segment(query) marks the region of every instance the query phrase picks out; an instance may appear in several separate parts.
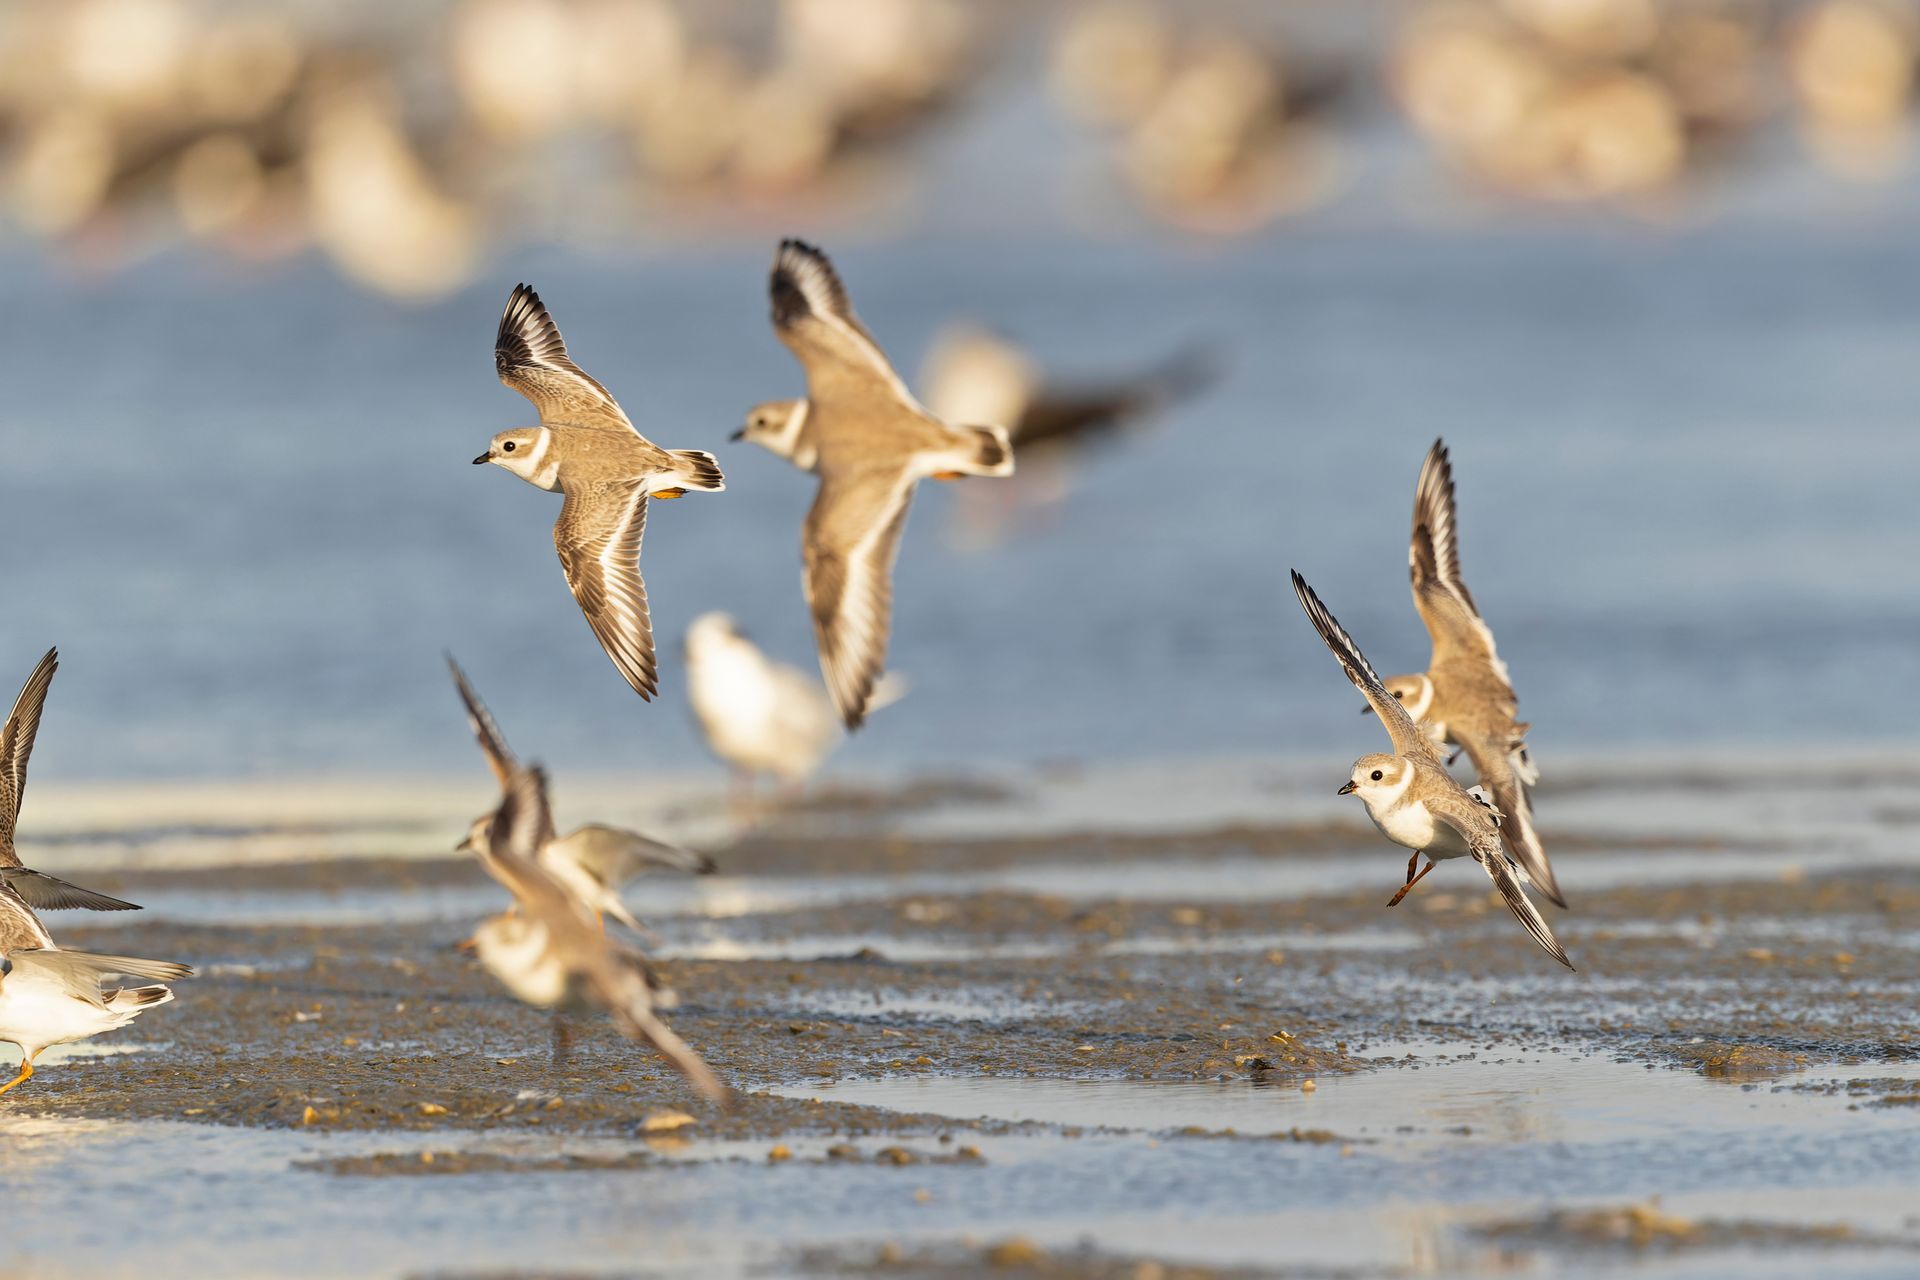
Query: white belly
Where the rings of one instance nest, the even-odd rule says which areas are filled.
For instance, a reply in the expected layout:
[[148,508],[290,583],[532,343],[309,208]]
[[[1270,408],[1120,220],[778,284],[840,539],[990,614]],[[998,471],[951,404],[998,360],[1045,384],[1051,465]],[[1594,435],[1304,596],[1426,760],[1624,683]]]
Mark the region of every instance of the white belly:
[[555,1008],[568,1002],[570,977],[549,949],[545,929],[518,916],[498,916],[483,923],[474,933],[475,952],[486,969],[519,1000],[539,1008]]
[[51,1046],[76,1042],[128,1024],[142,1011],[142,1007],[115,1008],[111,1003],[104,1009],[52,988],[21,983],[13,990],[0,991],[0,1042],[14,1043],[30,1055]]
[[1424,852],[1434,859],[1443,859],[1468,855],[1470,848],[1455,828],[1434,818],[1423,803],[1414,801],[1395,804],[1381,813],[1369,808],[1369,814],[1376,826],[1387,838],[1404,847]]

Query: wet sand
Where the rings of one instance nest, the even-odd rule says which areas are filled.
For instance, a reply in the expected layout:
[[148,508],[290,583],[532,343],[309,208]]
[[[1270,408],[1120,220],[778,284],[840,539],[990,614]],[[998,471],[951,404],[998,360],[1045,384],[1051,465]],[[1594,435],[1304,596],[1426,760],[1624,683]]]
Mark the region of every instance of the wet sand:
[[[249,1169],[257,1213],[292,1213],[289,1240],[314,1239],[297,1274],[834,1274],[1112,1276],[1478,1273],[1496,1265],[1595,1275],[1621,1263],[1698,1272],[1705,1257],[1749,1273],[1905,1274],[1920,1259],[1920,1022],[1913,1002],[1920,873],[1887,843],[1851,870],[1783,840],[1548,832],[1576,911],[1553,919],[1580,971],[1566,974],[1530,944],[1471,865],[1446,864],[1396,910],[1383,908],[1406,864],[1363,828],[1311,818],[1294,824],[1227,823],[1182,834],[1101,833],[948,837],[764,832],[720,853],[725,875],[698,883],[645,880],[628,897],[662,936],[657,953],[684,1002],[671,1021],[740,1093],[727,1113],[698,1098],[655,1057],[581,1021],[569,1060],[553,1061],[550,1019],[508,1001],[456,945],[499,894],[466,862],[388,859],[191,870],[102,869],[89,883],[149,902],[144,918],[56,917],[64,944],[192,960],[202,971],[172,1004],[55,1062],[0,1104],[0,1195],[41,1205],[0,1244],[0,1274],[248,1274],[262,1255],[201,1214],[145,1248],[96,1241],[69,1251],[59,1233],[94,1197],[59,1204],[27,1184],[112,1185],[89,1160],[145,1160],[229,1180]],[[346,1210],[423,1216],[443,1237],[364,1256],[331,1238]]]

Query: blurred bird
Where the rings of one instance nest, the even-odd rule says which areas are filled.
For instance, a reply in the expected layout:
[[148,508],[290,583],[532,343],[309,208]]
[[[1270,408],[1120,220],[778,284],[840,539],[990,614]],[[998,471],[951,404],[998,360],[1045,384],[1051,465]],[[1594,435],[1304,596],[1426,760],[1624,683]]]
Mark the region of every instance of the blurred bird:
[[36,1057],[48,1047],[79,1041],[125,1025],[146,1010],[174,999],[166,985],[108,989],[104,982],[115,975],[164,982],[190,977],[193,970],[182,964],[58,949],[30,908],[10,889],[0,884],[0,1041],[17,1045],[24,1056],[17,1076],[0,1086],[1,1096],[33,1077]]
[[1155,365],[1098,382],[1058,383],[1046,377],[1029,354],[1002,336],[975,325],[953,325],[937,336],[923,365],[920,381],[929,411],[943,420],[996,422],[1006,425],[1023,467],[1036,457],[1092,444],[1205,390],[1218,376],[1217,360],[1198,347],[1181,350]]
[[[730,615],[713,611],[694,619],[685,636],[690,702],[710,749],[750,787],[756,775],[770,774],[786,787],[796,787],[811,777],[844,736],[832,703],[816,677],[769,658],[738,627]],[[877,710],[903,695],[906,682],[896,673],[888,673],[877,684],[867,709]]]
[[[537,862],[596,916],[607,915],[643,934],[644,928],[620,898],[622,887],[647,870],[663,869],[704,876],[717,870],[711,858],[628,830],[592,823],[557,839],[551,827],[545,832],[533,856]],[[518,763],[493,718],[451,656],[448,664],[478,743],[503,791],[510,786]],[[456,850],[476,854],[484,867],[499,880],[497,864],[488,845],[492,814],[474,820],[468,836]]]
[[649,498],[676,499],[688,491],[719,492],[726,486],[714,456],[698,450],[663,450],[641,435],[608,391],[573,363],[558,329],[536,293],[523,283],[514,289],[499,324],[494,358],[501,381],[536,405],[542,426],[501,431],[473,464],[494,464],[545,490],[561,489],[566,497],[553,536],[566,579],[586,619],[617,669],[644,701],[657,693],[656,662],[646,592],[638,566]]
[[57,649],[50,649],[41,659],[22,688],[0,734],[0,887],[17,895],[23,903],[39,910],[84,909],[98,911],[140,910],[137,905],[101,894],[24,867],[15,850],[14,838],[26,783],[27,769],[50,684],[58,666]]
[[818,450],[819,491],[804,527],[805,587],[828,689],[847,728],[860,727],[886,660],[891,608],[891,575],[914,486],[923,478],[956,479],[963,475],[1011,475],[1015,459],[1005,426],[951,426],[935,418],[915,400],[852,309],[845,287],[826,256],[812,246],[791,238],[781,243],[769,284],[775,333],[805,368],[808,387],[806,425]]
[[538,856],[552,828],[544,772],[537,766],[511,766],[500,806],[490,817],[484,842],[489,869],[514,894],[516,911],[483,921],[473,939],[481,963],[520,1001],[555,1012],[555,1059],[563,1056],[566,1042],[564,1016],[570,1009],[604,1009],[623,1036],[653,1046],[706,1095],[724,1106],[730,1095],[698,1054],[657,1015],[677,1003],[638,950],[609,938],[577,895],[546,868]]
[[1463,580],[1460,568],[1454,486],[1445,442],[1436,440],[1423,465],[1417,486],[1409,559],[1414,603],[1433,641],[1429,668],[1424,674],[1392,676],[1382,683],[1436,744],[1453,743],[1464,749],[1505,820],[1500,831],[1530,883],[1561,907],[1567,906],[1533,824],[1527,788],[1539,779],[1524,742],[1529,725],[1516,721],[1517,699],[1491,633]]
[[[1499,812],[1461,787],[1448,773],[1427,736],[1388,692],[1358,647],[1296,571],[1291,580],[1304,610],[1352,683],[1363,692],[1387,731],[1395,753],[1360,756],[1338,794],[1358,794],[1376,827],[1390,840],[1415,851],[1408,865],[1406,884],[1388,904],[1395,905],[1441,860],[1469,856],[1485,870],[1508,907],[1537,943],[1568,968],[1574,968],[1541,915],[1527,897],[1517,874],[1520,868],[1502,845]],[[1430,861],[1415,875],[1415,865],[1423,852]]]

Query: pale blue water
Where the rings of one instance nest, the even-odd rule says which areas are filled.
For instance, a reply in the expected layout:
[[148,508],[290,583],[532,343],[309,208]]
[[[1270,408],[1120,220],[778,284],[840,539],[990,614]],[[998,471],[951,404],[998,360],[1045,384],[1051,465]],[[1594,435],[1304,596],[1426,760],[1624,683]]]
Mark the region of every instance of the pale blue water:
[[[1420,665],[1425,646],[1404,583],[1406,513],[1423,449],[1441,433],[1455,448],[1467,577],[1498,633],[1540,746],[1906,740],[1906,690],[1920,680],[1920,546],[1911,494],[1920,452],[1920,247],[1895,230],[1769,223],[1665,234],[1587,228],[1339,231],[1321,221],[1206,254],[1150,239],[1094,241],[1058,234],[831,238],[864,315],[908,371],[945,317],[989,317],[1068,371],[1099,372],[1207,335],[1229,343],[1231,374],[1155,432],[1089,463],[1064,508],[985,553],[950,545],[948,492],[922,495],[902,554],[894,656],[915,690],[840,757],[844,766],[1260,752],[1349,754],[1372,741],[1355,723],[1357,702],[1291,601],[1285,571],[1301,567],[1383,669]],[[81,279],[14,244],[3,255],[12,299],[0,433],[0,523],[14,548],[0,620],[0,676],[11,686],[49,642],[65,653],[35,764],[39,776],[461,769],[472,753],[439,657],[457,651],[523,751],[568,764],[687,768],[702,759],[686,710],[676,636],[697,611],[726,608],[780,656],[811,664],[796,537],[812,485],[768,456],[724,441],[746,405],[799,390],[798,369],[766,328],[763,244],[602,256],[508,250],[482,283],[445,303],[413,311],[358,293],[315,264],[258,275],[182,253],[107,279]],[[647,707],[626,692],[571,604],[547,535],[559,500],[467,460],[530,410],[493,379],[488,344],[501,299],[522,276],[542,289],[584,366],[610,384],[657,440],[720,453],[731,487],[656,510],[644,561],[664,654],[662,701]]]

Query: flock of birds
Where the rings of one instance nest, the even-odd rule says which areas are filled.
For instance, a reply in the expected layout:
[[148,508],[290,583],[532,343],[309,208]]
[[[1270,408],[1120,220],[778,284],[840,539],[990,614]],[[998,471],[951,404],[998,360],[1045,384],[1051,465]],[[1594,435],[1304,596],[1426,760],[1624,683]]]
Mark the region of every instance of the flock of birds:
[[[799,671],[770,662],[721,614],[700,617],[687,636],[692,702],[716,752],[742,770],[803,778],[836,739],[900,693],[886,669],[895,563],[912,495],[920,480],[1009,476],[1018,442],[1037,420],[1036,447],[1116,420],[1192,385],[1190,372],[1156,376],[1102,397],[1065,398],[1040,414],[1030,386],[1015,424],[953,422],[921,405],[856,314],[842,279],[823,252],[797,239],[780,244],[770,279],[773,329],[805,370],[806,397],[756,405],[737,434],[818,477],[818,493],[802,529],[803,584],[825,681],[824,695]],[[1537,780],[1508,672],[1460,571],[1453,476],[1444,443],[1434,443],[1417,483],[1410,560],[1414,602],[1433,640],[1428,670],[1384,680],[1298,572],[1292,582],[1306,614],[1387,731],[1393,752],[1360,757],[1340,793],[1357,795],[1384,836],[1414,852],[1394,906],[1442,859],[1472,857],[1531,936],[1561,963],[1572,966],[1526,889],[1566,906],[1531,818],[1527,788]],[[724,1103],[727,1088],[660,1016],[676,999],[638,945],[648,933],[621,900],[623,885],[648,868],[712,872],[707,857],[622,829],[594,824],[557,836],[542,767],[520,762],[460,667],[449,657],[453,680],[501,796],[459,845],[513,896],[512,908],[479,924],[466,947],[517,999],[554,1013],[554,1055],[566,1053],[568,1012],[601,1009],[625,1036],[652,1045],[706,1094]],[[658,666],[639,556],[650,502],[725,489],[718,461],[706,451],[663,449],[644,437],[602,384],[577,367],[540,297],[524,284],[513,290],[496,333],[495,362],[501,380],[536,406],[539,425],[501,431],[478,458],[565,497],[553,534],[563,571],[582,613],[616,669],[643,700],[658,693]],[[166,983],[192,975],[184,964],[60,949],[36,913],[58,909],[133,910],[132,905],[23,867],[12,846],[27,764],[58,658],[50,651],[31,674],[0,734],[0,1039],[22,1049],[21,1070],[0,1095],[30,1079],[41,1052],[113,1029],[174,996]],[[1471,792],[1453,778],[1441,750],[1450,743],[1470,758],[1480,782]],[[153,984],[111,987],[120,976]]]

